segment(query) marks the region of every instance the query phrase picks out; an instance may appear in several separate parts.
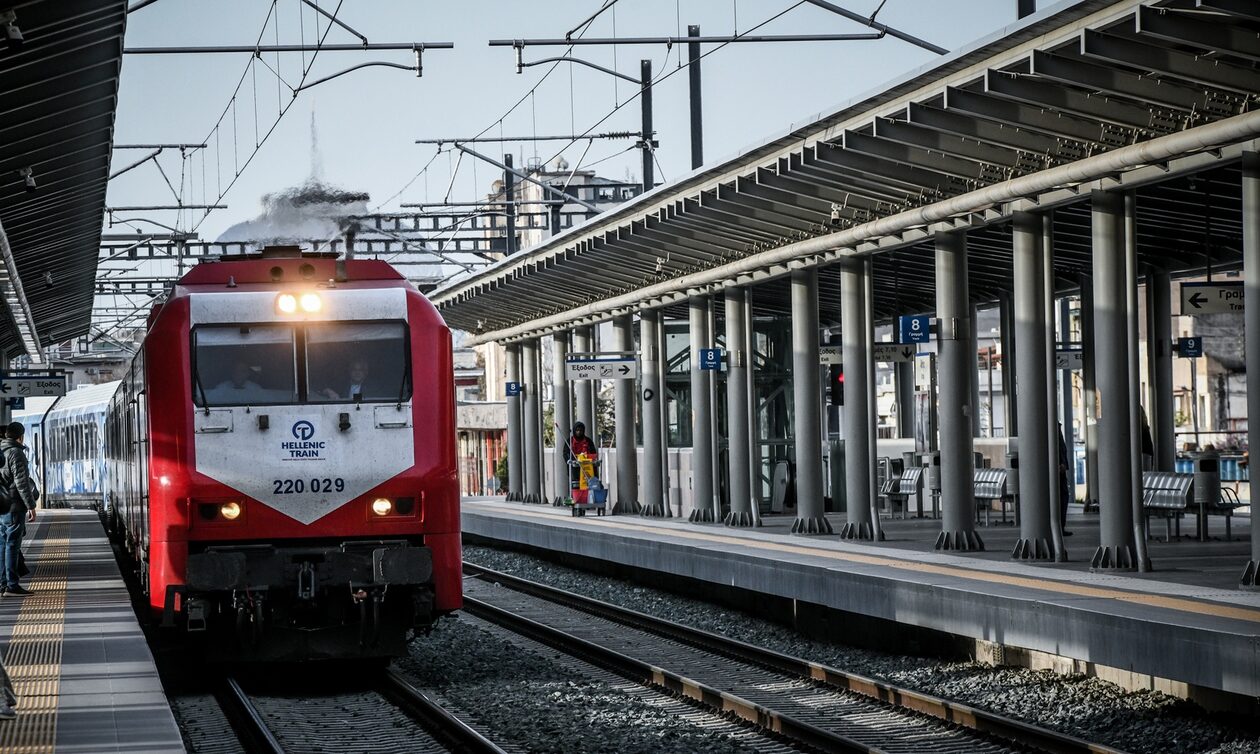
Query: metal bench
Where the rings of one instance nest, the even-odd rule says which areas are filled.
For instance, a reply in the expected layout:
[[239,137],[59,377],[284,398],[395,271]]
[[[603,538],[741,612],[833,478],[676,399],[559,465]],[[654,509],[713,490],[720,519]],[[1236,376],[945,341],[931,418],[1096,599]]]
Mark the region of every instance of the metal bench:
[[973,485],[973,496],[976,502],[978,520],[980,509],[984,510],[984,526],[990,526],[991,501],[1000,501],[1002,516],[1002,523],[1007,523],[1007,503],[1010,498],[1006,491],[1008,470],[1004,468],[979,468],[974,470]]
[[1217,502],[1207,506],[1207,512],[1224,515],[1226,520],[1226,541],[1232,540],[1231,520],[1234,510],[1243,505],[1236,492],[1228,487],[1222,486],[1220,490],[1221,495]]
[[[889,501],[890,514],[895,516],[897,507],[901,508],[903,520],[905,518],[910,497],[921,493],[924,467],[913,466],[903,471],[900,475],[890,475],[881,486],[880,495]],[[922,514],[922,507],[920,503],[920,517]]]
[[1193,475],[1170,472],[1148,471],[1142,475],[1142,496],[1146,535],[1150,537],[1150,519],[1152,515],[1160,515],[1166,519],[1166,541],[1170,541],[1173,535],[1172,528],[1175,520],[1177,531],[1176,535],[1180,538],[1180,521],[1192,500]]

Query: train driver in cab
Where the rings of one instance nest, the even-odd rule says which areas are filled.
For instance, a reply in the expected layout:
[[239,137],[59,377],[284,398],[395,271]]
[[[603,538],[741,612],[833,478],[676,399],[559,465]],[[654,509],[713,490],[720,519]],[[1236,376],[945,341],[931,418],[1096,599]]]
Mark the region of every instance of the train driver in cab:
[[262,389],[260,385],[251,379],[254,371],[252,367],[244,362],[236,361],[233,366],[230,378],[219,383],[214,389],[229,395],[233,395],[232,391],[241,391],[253,395]]
[[368,392],[368,383],[370,368],[366,360],[356,359],[351,364],[346,381],[344,394],[330,387],[326,387],[320,393],[330,400],[342,400],[357,401],[362,400]]

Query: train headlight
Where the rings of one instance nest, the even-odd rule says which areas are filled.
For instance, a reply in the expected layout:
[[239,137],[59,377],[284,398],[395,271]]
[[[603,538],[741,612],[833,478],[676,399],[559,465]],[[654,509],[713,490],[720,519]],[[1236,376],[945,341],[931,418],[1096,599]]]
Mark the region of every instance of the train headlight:
[[283,293],[277,297],[276,304],[277,311],[283,314],[292,314],[296,312],[298,308],[298,300],[293,294]]
[[242,506],[237,502],[228,502],[220,505],[219,512],[222,517],[227,520],[235,520],[242,514]]
[[373,513],[379,516],[385,516],[390,514],[393,509],[393,505],[392,501],[386,498],[377,498],[372,502],[371,507]]
[[299,301],[302,311],[309,313],[316,313],[320,311],[322,307],[322,301],[319,295],[315,293],[308,292],[301,295]]

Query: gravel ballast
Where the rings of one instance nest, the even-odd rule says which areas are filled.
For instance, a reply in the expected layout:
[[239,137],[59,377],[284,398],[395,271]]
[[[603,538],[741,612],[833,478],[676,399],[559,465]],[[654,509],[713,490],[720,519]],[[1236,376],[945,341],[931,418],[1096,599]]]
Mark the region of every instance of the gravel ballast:
[[410,654],[396,665],[419,686],[432,689],[476,719],[468,721],[501,745],[511,745],[530,752],[569,752],[585,754],[685,754],[694,753],[753,754],[760,751],[719,732],[672,713],[601,679],[583,679],[553,651],[537,652],[525,650],[464,618],[442,620],[429,635],[414,640]]
[[786,627],[730,609],[559,565],[522,553],[465,545],[464,557],[473,563],[747,642],[971,705],[1138,754],[1260,754],[1260,733],[1245,729],[1227,716],[1210,714],[1192,703],[1154,691],[1129,692],[1110,682],[1084,676],[1065,676],[1053,672],[991,666],[973,662],[953,663],[913,656],[887,654],[808,639]]

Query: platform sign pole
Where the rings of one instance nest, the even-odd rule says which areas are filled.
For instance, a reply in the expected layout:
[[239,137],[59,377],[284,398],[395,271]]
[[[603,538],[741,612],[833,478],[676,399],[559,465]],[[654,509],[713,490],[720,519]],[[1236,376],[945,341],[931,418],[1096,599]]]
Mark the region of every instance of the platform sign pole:
[[[1260,154],[1248,151],[1242,155],[1242,221],[1245,298],[1252,301],[1253,305],[1245,309],[1245,328],[1247,403],[1249,416],[1260,417],[1260,306],[1254,304],[1260,297]],[[1250,558],[1244,569],[1240,582],[1240,588],[1252,590],[1260,588],[1260,524],[1260,517],[1256,516],[1257,503],[1260,499],[1260,474],[1250,471],[1249,498],[1252,504],[1250,535]],[[1260,447],[1260,421],[1251,421],[1248,426],[1249,447]]]
[[641,416],[643,439],[643,462],[642,485],[643,494],[641,515],[649,517],[665,517],[664,476],[662,449],[663,436],[659,403],[665,398],[659,394],[661,361],[659,334],[659,321],[661,314],[658,310],[644,309],[640,315],[641,379]]

